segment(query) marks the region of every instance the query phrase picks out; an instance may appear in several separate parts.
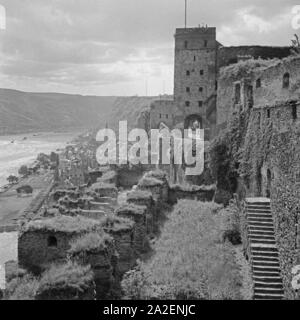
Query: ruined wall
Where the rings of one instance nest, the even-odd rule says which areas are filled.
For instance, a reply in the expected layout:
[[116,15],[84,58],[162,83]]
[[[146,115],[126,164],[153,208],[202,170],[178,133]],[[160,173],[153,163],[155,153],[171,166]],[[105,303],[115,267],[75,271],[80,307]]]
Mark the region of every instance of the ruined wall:
[[144,253],[148,249],[147,228],[147,214],[148,210],[146,206],[141,206],[130,204],[122,206],[116,210],[116,215],[122,217],[132,219],[135,223],[134,228],[134,232],[133,247],[137,255]]
[[[70,248],[70,241],[78,235],[74,234],[68,234],[57,232],[58,233],[48,232],[42,232],[31,231],[20,234],[18,241],[18,258],[20,266],[25,268],[35,273],[38,273],[45,269],[46,266],[54,261],[57,261],[66,259],[68,251]],[[57,241],[57,246],[49,246],[48,242],[50,237],[54,237]]]
[[[300,96],[300,56],[292,56],[281,60],[269,61],[255,60],[251,60],[228,67],[221,70],[218,82],[217,105],[217,124],[220,125],[228,121],[229,117],[235,112],[246,109],[250,107],[271,107],[276,104],[289,100],[297,100]],[[289,85],[285,88],[284,81],[284,76],[289,74]],[[250,106],[249,101],[252,100]]]
[[256,59],[260,58],[263,59],[284,58],[290,55],[290,47],[282,47],[260,46],[238,46],[236,47],[221,47],[218,51],[218,64],[219,68],[238,62],[238,56],[245,56],[249,55]]
[[[260,79],[261,83],[261,88],[255,88],[255,83],[253,83],[254,88],[254,102],[255,106],[259,106],[272,105],[282,101],[300,99],[300,57],[290,57],[279,62],[275,65],[265,70],[256,70],[253,81]],[[289,86],[286,88],[283,87],[283,78],[286,73],[288,73],[290,78],[289,82]]]

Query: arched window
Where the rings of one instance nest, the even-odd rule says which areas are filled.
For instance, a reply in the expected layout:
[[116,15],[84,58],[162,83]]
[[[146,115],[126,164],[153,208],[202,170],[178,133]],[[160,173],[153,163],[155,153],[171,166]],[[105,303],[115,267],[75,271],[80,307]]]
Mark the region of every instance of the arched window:
[[49,236],[48,239],[48,247],[57,247],[57,238],[54,236]]
[[261,79],[260,78],[256,80],[256,88],[261,88]]
[[290,75],[289,73],[285,73],[283,77],[283,88],[285,89],[289,88],[290,84]]

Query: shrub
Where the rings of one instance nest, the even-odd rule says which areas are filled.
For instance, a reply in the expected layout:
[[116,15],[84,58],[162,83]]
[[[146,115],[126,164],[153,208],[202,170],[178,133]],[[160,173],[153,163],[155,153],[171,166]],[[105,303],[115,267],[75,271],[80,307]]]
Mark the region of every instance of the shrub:
[[90,233],[86,234],[71,242],[71,247],[69,251],[72,254],[74,254],[82,252],[97,252],[105,250],[109,244],[113,241],[113,238],[109,235],[103,231],[100,233]]
[[8,284],[6,289],[7,299],[10,300],[35,300],[35,298],[39,285],[39,280],[31,275],[26,274],[22,277],[17,277],[12,279]]

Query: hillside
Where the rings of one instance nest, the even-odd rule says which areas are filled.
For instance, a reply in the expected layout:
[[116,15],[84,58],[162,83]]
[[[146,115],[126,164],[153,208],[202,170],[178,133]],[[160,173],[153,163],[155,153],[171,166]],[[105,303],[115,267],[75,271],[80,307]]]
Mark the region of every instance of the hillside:
[[73,95],[52,93],[27,93],[19,91],[6,89],[0,89],[0,134],[8,134],[41,131],[66,130],[78,128],[88,128],[103,127],[106,123],[111,127],[116,127],[119,120],[128,120],[129,127],[134,126],[142,110],[149,106],[154,97],[109,97]]

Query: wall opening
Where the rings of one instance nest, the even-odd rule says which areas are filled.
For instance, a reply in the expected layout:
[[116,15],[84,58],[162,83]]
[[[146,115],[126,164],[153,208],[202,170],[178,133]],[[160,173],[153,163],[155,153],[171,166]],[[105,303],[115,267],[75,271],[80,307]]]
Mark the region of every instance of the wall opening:
[[186,101],[185,103],[186,107],[189,107],[190,105],[190,101]]
[[283,87],[284,89],[288,89],[290,85],[290,75],[289,73],[285,73],[283,77]]
[[256,88],[261,88],[261,79],[260,78],[256,80]]
[[54,236],[49,236],[47,241],[48,247],[57,247],[57,238]]
[[204,70],[200,70],[200,74],[201,76],[204,75]]
[[187,77],[188,76],[190,76],[190,71],[188,69],[186,72]]
[[242,84],[238,83],[236,84],[235,85],[235,104],[239,104],[241,101],[241,85]]
[[189,48],[188,47],[188,41],[185,41],[184,44],[185,49]]
[[270,198],[271,194],[271,189],[272,175],[270,169],[268,169],[267,172],[267,185],[266,194],[267,198]]
[[184,129],[190,129],[188,128],[195,129],[201,129],[203,128],[203,124],[202,117],[200,115],[194,114],[196,115],[191,115],[186,118],[184,122]]
[[297,106],[298,105],[294,104],[292,106],[292,116],[293,120],[296,120],[298,118],[297,111]]
[[267,118],[269,119],[271,117],[271,113],[270,109],[267,109]]

